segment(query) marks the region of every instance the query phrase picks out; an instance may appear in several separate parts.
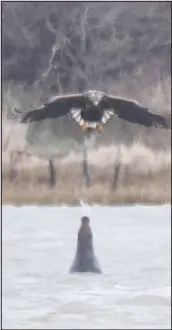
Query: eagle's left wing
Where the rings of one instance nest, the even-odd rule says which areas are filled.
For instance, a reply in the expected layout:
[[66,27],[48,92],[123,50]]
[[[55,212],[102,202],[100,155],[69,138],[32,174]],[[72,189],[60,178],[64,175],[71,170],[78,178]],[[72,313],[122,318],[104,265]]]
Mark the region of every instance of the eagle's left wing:
[[166,118],[160,115],[155,114],[151,112],[146,108],[142,105],[136,101],[123,98],[120,97],[110,96],[107,95],[101,102],[101,106],[104,110],[105,116],[109,111],[111,112],[113,111],[118,117],[128,121],[131,122],[146,126],[159,126],[165,128],[169,128],[170,126],[170,121]]
[[44,105],[42,108],[33,110],[28,112],[20,111],[16,109],[15,108],[14,113],[13,113],[9,116],[8,117],[14,121],[18,121],[22,123],[26,123],[30,122],[39,121],[47,119],[50,119],[66,115],[68,113],[74,108],[81,109],[85,106],[84,105],[85,100],[83,95],[81,94],[77,94],[75,95],[69,95],[63,96],[58,97],[52,101]]

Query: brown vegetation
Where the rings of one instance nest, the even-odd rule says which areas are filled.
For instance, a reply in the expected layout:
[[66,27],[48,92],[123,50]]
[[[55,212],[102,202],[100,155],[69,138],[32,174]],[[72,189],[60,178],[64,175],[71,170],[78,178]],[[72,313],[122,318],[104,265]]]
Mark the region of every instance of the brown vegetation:
[[170,152],[154,152],[140,145],[135,145],[129,149],[123,146],[121,148],[121,158],[120,172],[116,188],[114,190],[112,186],[114,171],[115,147],[101,148],[97,151],[90,151],[90,166],[91,186],[85,189],[82,171],[82,163],[77,155],[72,155],[58,161],[53,161],[57,171],[57,179],[54,186],[50,183],[49,175],[48,162],[43,159],[37,159],[36,157],[24,155],[16,165],[13,170],[13,177],[11,174],[10,164],[6,159],[6,165],[3,170],[3,204],[78,204],[80,198],[90,203],[110,204],[145,203],[155,204],[164,203],[170,203],[171,197],[171,182],[170,177],[171,173]]

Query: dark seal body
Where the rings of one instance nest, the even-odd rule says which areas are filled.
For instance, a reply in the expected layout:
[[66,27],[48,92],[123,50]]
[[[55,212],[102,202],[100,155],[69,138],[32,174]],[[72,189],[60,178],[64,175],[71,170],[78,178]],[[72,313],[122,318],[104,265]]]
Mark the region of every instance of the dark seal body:
[[89,218],[84,216],[81,220],[81,225],[78,233],[77,248],[76,254],[72,265],[70,269],[70,273],[79,272],[87,272],[100,273],[102,272],[99,264],[95,255],[93,245],[93,237],[91,228],[89,224]]

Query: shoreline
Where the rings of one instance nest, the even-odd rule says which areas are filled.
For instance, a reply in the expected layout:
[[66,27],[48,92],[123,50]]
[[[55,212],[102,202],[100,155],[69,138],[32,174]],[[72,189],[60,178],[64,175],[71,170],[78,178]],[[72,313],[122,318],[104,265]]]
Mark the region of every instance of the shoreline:
[[78,206],[81,199],[90,205],[131,205],[135,204],[150,205],[150,204],[161,205],[171,203],[171,152],[166,152],[162,153],[157,151],[156,152],[135,146],[134,149],[124,150],[117,179],[116,186],[112,189],[112,185],[114,178],[114,164],[110,163],[110,156],[114,157],[112,148],[107,151],[103,149],[95,153],[94,157],[90,157],[93,163],[89,165],[91,184],[89,188],[84,185],[82,162],[69,159],[65,162],[64,160],[54,162],[54,174],[53,185],[51,179],[49,162],[40,158],[24,156],[15,163],[13,168],[9,162],[4,162],[2,170],[2,204],[5,205],[65,205]]
[[91,204],[91,205],[86,203],[83,207],[81,204],[74,205],[62,204],[31,204],[27,205],[23,204],[2,204],[2,207],[40,207],[40,206],[48,208],[53,208],[51,207],[58,208],[67,208],[65,207],[72,208],[83,208],[81,207],[88,208],[93,208],[100,207],[104,208],[117,207],[117,208],[124,207],[128,208],[137,207],[170,207],[171,209],[171,203],[161,204],[139,204],[135,203],[131,204],[115,204],[110,205],[106,204],[107,205],[95,204]]
[[71,182],[63,184],[60,179],[55,186],[51,188],[46,184],[35,184],[26,182],[19,184],[13,184],[3,179],[2,200],[2,205],[9,205],[58,205],[79,206],[79,201],[82,200],[91,205],[123,205],[144,204],[148,205],[153,204],[157,205],[170,204],[171,202],[171,189],[170,172],[169,175],[160,175],[158,181],[156,175],[153,179],[147,176],[137,178],[134,183],[123,180],[116,189],[112,190],[109,183],[104,183],[96,182],[89,188],[84,187],[83,185],[79,186]]

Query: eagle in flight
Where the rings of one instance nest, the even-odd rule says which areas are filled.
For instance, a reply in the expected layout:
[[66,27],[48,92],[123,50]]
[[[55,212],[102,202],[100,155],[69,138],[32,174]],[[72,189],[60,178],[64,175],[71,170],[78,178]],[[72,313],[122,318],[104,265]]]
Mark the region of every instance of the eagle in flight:
[[41,108],[25,112],[15,109],[12,118],[14,121],[18,121],[22,123],[30,123],[36,121],[41,121],[47,119],[51,119],[67,115],[71,115],[76,122],[82,129],[83,132],[92,131],[96,130],[101,133],[103,130],[103,125],[107,123],[111,119],[113,115],[117,115],[118,117],[130,122],[135,123],[149,127],[154,126],[159,126],[165,128],[169,128],[169,120],[162,116],[153,113],[136,101],[115,96],[112,96],[99,91],[89,91],[84,93],[78,94],[60,96],[46,104]]

